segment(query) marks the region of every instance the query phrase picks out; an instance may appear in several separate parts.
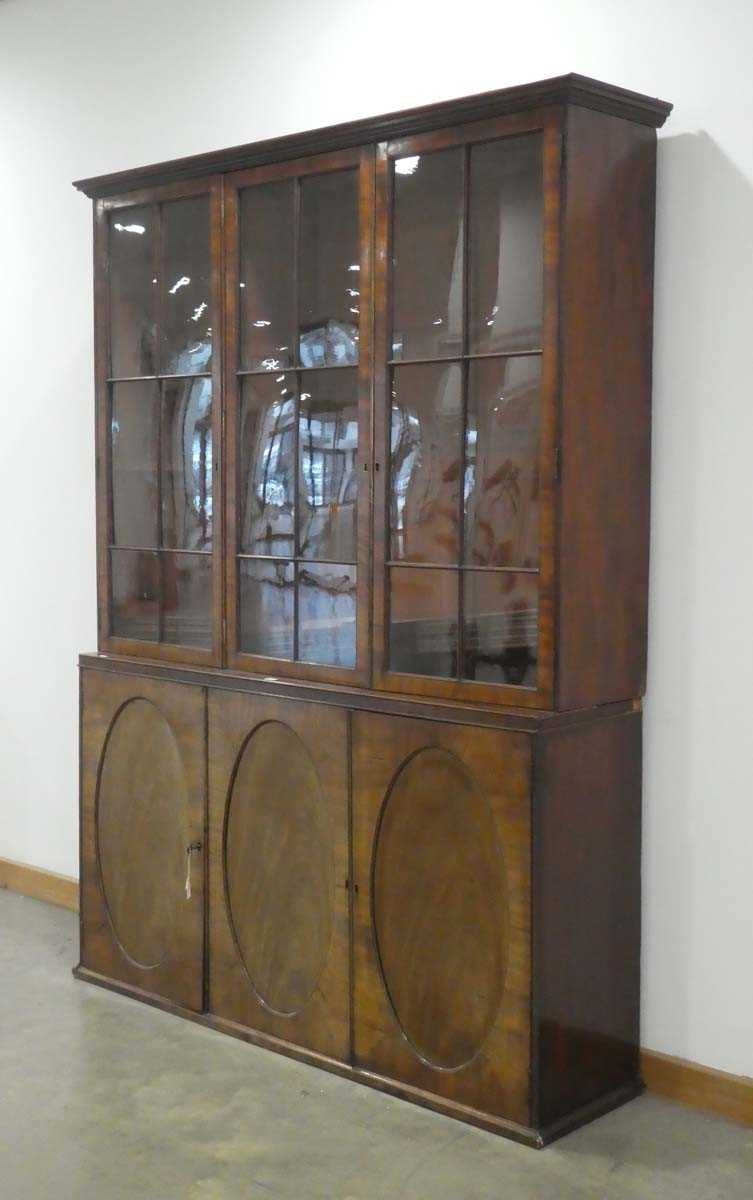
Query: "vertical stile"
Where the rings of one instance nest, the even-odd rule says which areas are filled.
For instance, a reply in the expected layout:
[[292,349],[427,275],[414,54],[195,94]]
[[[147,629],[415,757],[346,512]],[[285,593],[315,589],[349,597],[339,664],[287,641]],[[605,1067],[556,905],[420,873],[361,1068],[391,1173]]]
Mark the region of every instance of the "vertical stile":
[[162,357],[163,291],[165,281],[163,277],[163,204],[156,204],[154,208],[155,231],[154,246],[154,255],[156,288],[155,305],[155,368],[158,410],[157,431],[157,537],[158,619],[157,638],[158,644],[164,641],[165,556],[163,550],[162,460],[163,438],[163,412],[164,404],[162,370],[163,365]]
[[464,148],[463,159],[463,203],[462,228],[463,232],[462,269],[461,418],[460,462],[459,467],[458,564],[458,613],[456,678],[461,679],[463,675],[465,634],[464,611],[465,514],[465,486],[469,359],[469,303],[468,292],[469,288],[470,216],[469,200],[470,194],[470,158],[471,148],[468,143]]
[[295,385],[294,410],[294,446],[293,533],[293,661],[299,661],[299,519],[300,463],[300,394],[302,385],[300,367],[300,218],[301,186],[300,177],[296,176],[293,185],[294,189],[293,290],[294,325],[292,342]]

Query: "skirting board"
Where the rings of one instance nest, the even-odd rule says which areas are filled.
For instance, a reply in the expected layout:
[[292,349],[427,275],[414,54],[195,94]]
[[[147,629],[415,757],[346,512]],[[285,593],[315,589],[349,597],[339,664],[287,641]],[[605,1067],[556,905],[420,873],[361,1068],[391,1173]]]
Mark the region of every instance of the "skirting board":
[[6,889],[75,911],[79,910],[79,885],[77,879],[58,874],[36,867],[0,858],[0,889]]
[[730,1074],[657,1052],[643,1049],[641,1053],[641,1072],[648,1091],[694,1108],[720,1115],[753,1128],[753,1078]]
[[[657,1052],[644,1049],[641,1053],[641,1073],[648,1091],[701,1110],[718,1114],[753,1128],[753,1079],[730,1074]],[[77,880],[24,864],[0,858],[0,889],[4,888],[76,911],[79,907],[79,892]]]

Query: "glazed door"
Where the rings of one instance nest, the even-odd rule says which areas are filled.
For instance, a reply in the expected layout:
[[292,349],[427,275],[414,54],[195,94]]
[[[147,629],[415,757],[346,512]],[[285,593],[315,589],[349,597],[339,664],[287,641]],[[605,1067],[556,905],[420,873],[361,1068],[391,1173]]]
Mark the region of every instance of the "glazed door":
[[82,776],[81,967],[199,1012],[202,1008],[203,984],[205,770],[205,695],[201,688],[96,671],[82,672]]
[[222,651],[222,518],[219,479],[222,336],[220,304],[220,181],[202,180],[97,201],[95,256],[98,487],[97,492],[99,627],[100,648],[124,655],[219,665]]
[[354,1055],[356,1065],[451,1101],[523,1124],[529,1124],[530,954],[530,746],[525,735],[356,713],[353,732],[354,910]]
[[556,392],[557,388],[557,265],[560,157],[560,114],[553,110],[509,116],[386,143],[379,147],[376,171],[375,384],[375,481],[374,576],[374,680],[377,687],[420,695],[545,707],[551,702],[552,680]]
[[209,1008],[214,1015],[332,1057],[347,1058],[349,1045],[348,754],[345,712],[325,706],[213,691],[209,698],[210,793]]
[[225,178],[225,211],[227,346],[227,454],[228,458],[227,647],[229,665],[243,670],[350,684],[366,682],[369,668],[369,559],[371,420],[371,288],[373,152],[369,147],[255,168]]

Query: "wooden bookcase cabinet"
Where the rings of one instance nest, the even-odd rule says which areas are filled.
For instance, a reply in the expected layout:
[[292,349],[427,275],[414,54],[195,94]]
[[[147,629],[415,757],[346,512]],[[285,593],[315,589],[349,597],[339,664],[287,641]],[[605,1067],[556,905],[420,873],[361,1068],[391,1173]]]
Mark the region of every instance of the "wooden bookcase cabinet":
[[79,975],[537,1145],[637,1093],[640,902],[640,702],[645,676],[655,132],[671,106],[576,76],[83,182],[95,205],[99,654],[82,656],[82,948]]

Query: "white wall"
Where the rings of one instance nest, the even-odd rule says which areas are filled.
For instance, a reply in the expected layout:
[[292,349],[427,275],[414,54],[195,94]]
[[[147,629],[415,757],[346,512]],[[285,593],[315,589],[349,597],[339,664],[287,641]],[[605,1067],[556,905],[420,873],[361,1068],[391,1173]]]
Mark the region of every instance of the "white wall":
[[527,6],[468,0],[458,7],[415,0],[218,0],[202,5],[176,0],[0,0],[0,328],[3,332],[0,568],[0,855],[63,872],[77,873],[76,654],[95,647],[92,342],[89,203],[69,186],[77,178],[575,70],[674,101],[676,108],[660,139],[656,285],[654,499],[649,700],[646,707],[644,1045],[728,1070],[753,1075],[753,763],[749,698],[753,676],[750,618],[753,607],[753,399],[746,353],[753,328],[753,13],[747,0],[622,0],[543,0]]

